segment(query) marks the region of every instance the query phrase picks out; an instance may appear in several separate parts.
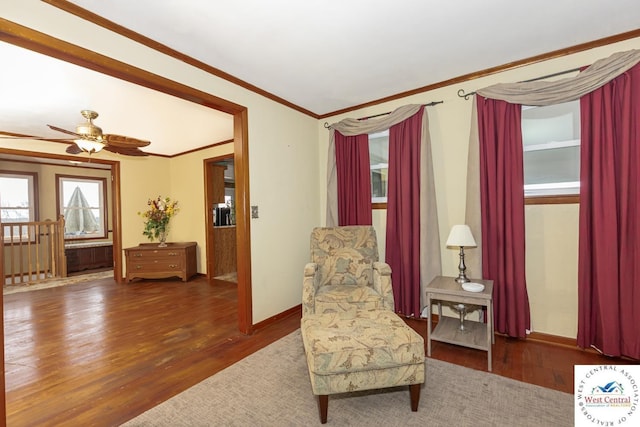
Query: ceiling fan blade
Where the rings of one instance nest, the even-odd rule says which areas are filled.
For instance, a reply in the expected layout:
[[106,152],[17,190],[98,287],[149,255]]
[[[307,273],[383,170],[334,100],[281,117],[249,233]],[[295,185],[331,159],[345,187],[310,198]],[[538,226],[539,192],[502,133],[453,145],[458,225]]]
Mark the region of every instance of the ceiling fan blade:
[[130,156],[148,156],[149,154],[144,152],[140,150],[136,147],[120,147],[113,145],[105,145],[104,150],[119,154]]
[[0,131],[0,139],[18,139],[35,140],[39,140],[59,142],[67,142],[71,143],[74,141],[68,138],[59,138],[39,137],[35,136],[4,131]]
[[79,154],[83,152],[83,150],[81,150],[75,143],[70,145],[69,145],[65,151],[70,154]]
[[126,148],[139,147],[144,147],[149,145],[151,141],[148,141],[130,137],[114,134],[104,134],[103,138],[107,143],[108,145],[122,147]]
[[29,140],[37,140],[57,142],[64,142],[73,143],[74,141],[67,138],[49,138],[45,137],[25,136],[12,136],[4,135],[0,134],[0,139],[6,139]]
[[63,129],[59,127],[52,125],[46,125],[51,129],[60,132],[75,136],[76,137],[81,137],[81,135],[71,131]]

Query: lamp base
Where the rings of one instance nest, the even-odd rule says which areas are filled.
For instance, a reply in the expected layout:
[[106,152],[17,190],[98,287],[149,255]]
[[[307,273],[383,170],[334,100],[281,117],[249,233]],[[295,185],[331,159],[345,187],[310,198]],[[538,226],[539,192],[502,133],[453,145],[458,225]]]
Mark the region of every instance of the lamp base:
[[470,279],[467,278],[466,275],[459,275],[458,277],[454,279],[457,282],[461,284],[463,283],[470,282]]
[[453,308],[459,312],[459,316],[460,322],[459,327],[456,329],[461,333],[468,333],[471,331],[466,327],[465,326],[465,317],[467,313],[467,306],[464,304],[455,304]]
[[460,260],[458,268],[459,272],[459,276],[454,280],[460,284],[471,281],[467,278],[466,273],[466,267],[464,259],[464,247],[460,245],[460,251],[459,256]]

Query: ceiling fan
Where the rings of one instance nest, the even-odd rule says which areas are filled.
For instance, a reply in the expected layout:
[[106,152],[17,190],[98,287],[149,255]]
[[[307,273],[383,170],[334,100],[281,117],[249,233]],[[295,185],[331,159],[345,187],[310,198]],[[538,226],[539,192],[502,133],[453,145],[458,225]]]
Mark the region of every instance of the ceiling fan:
[[50,129],[67,134],[72,136],[73,138],[56,139],[50,138],[23,136],[18,136],[14,134],[3,133],[8,136],[0,136],[4,138],[29,139],[56,141],[66,142],[71,144],[65,151],[70,154],[79,154],[85,152],[91,154],[96,153],[104,149],[111,152],[131,156],[147,156],[148,154],[139,149],[149,145],[150,141],[143,140],[115,134],[103,134],[102,129],[92,122],[98,117],[98,113],[91,110],[82,110],[81,115],[87,120],[76,126],[75,132],[52,125],[47,125]]
[[76,126],[76,131],[74,132],[51,125],[47,125],[50,129],[74,136],[73,143],[66,149],[66,153],[75,154],[86,152],[90,154],[99,152],[103,149],[112,152],[125,155],[138,156],[144,156],[149,155],[139,149],[149,145],[151,141],[142,140],[125,136],[113,134],[103,134],[102,129],[92,122],[98,117],[98,113],[91,110],[82,110],[81,114],[87,121]]

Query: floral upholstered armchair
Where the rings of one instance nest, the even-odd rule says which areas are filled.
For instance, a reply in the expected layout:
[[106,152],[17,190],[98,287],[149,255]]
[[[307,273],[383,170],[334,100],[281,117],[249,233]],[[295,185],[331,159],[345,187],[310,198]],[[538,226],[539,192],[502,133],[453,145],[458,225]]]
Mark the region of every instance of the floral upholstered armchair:
[[379,261],[376,231],[372,226],[344,226],[338,227],[315,228],[311,234],[311,262],[304,267],[303,294],[302,301],[303,315],[317,313],[344,312],[356,309],[381,309],[394,310],[394,303],[391,279],[391,270],[388,264]]

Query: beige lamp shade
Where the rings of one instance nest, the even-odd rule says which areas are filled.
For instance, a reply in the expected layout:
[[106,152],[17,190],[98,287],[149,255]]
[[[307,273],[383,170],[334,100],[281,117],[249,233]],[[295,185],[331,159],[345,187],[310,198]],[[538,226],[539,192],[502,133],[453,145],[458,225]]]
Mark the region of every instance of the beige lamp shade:
[[452,247],[476,247],[477,245],[475,240],[468,225],[454,225],[452,228],[446,243],[447,246]]

